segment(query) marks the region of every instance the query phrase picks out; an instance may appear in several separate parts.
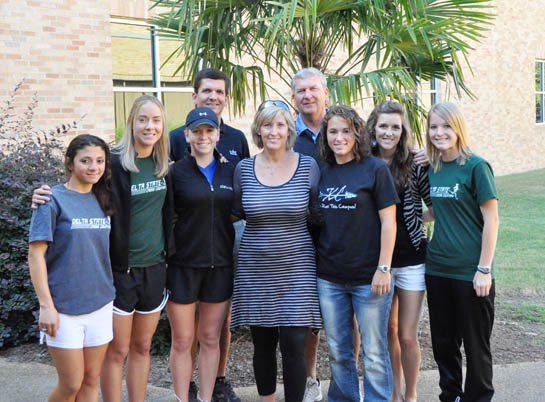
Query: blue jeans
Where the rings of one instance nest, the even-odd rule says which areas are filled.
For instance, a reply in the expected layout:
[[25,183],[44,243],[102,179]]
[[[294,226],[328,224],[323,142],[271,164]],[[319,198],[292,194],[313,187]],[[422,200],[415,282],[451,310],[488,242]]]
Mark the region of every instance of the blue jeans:
[[392,301],[392,292],[381,296],[373,296],[371,292],[371,285],[346,285],[334,283],[318,278],[318,289],[321,309],[330,355],[330,364],[332,377],[328,393],[328,402],[360,402],[360,395],[358,375],[353,352],[354,345],[353,338],[353,317],[355,313],[360,331],[364,365],[364,402],[389,402],[393,389],[393,378],[388,349],[387,332],[388,319]]

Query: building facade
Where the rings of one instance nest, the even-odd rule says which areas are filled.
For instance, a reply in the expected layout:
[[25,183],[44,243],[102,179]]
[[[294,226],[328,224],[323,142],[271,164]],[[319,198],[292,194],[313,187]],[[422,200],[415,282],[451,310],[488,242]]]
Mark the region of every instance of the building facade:
[[[153,37],[146,21],[155,10],[147,0],[53,0],[46,2],[35,0],[0,0],[0,53],[4,74],[0,75],[0,100],[5,100],[18,82],[24,79],[16,107],[25,107],[36,93],[39,101],[35,111],[34,126],[45,130],[78,119],[85,114],[80,126],[83,131],[112,140],[123,131],[125,118],[133,99],[143,93],[155,94],[165,103],[170,129],[182,124],[188,110],[192,107],[190,83],[182,81],[176,73],[176,50],[179,45],[178,40]],[[465,72],[466,83],[478,99],[474,101],[463,95],[459,100],[449,84],[444,82],[428,83],[422,96],[425,103],[443,100],[458,102],[467,118],[473,150],[489,160],[498,175],[545,168],[545,32],[539,28],[545,19],[545,0],[495,0],[494,4],[497,17],[486,36],[469,55],[470,69]],[[246,115],[227,118],[228,122],[248,133],[255,108],[248,106]],[[372,106],[364,104],[356,106],[365,117]],[[289,87],[280,87],[283,94],[289,97]]]

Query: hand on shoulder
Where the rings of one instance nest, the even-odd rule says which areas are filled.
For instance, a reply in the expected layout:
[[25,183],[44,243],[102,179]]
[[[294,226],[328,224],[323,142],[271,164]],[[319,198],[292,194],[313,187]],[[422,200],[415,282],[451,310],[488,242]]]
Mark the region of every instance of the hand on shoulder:
[[46,184],[45,184],[40,187],[34,190],[32,198],[32,201],[31,208],[35,210],[37,209],[39,205],[44,204],[49,201],[50,201],[49,195],[53,194],[52,193],[50,188],[51,187]]
[[413,155],[414,161],[416,164],[420,166],[425,167],[429,165],[429,160],[425,149],[413,149],[411,151]]

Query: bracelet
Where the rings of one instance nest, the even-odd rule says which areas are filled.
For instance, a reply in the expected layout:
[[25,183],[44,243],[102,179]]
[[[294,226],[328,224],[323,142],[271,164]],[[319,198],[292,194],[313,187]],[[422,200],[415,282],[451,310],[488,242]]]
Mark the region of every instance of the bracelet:
[[478,265],[477,268],[478,271],[484,274],[490,274],[491,272],[491,268],[490,266],[486,266]]

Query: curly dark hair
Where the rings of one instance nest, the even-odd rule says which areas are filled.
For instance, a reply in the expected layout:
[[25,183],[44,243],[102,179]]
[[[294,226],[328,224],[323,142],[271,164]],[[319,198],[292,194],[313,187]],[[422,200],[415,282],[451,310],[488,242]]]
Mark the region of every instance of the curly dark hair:
[[100,138],[96,136],[87,134],[83,134],[75,137],[70,143],[65,154],[65,160],[64,165],[68,175],[70,175],[71,170],[70,169],[73,164],[75,156],[77,155],[78,151],[88,146],[97,146],[103,149],[105,154],[105,168],[104,173],[97,183],[93,184],[92,190],[101,208],[106,216],[110,216],[116,211],[111,196],[111,164],[110,151],[108,145]]
[[347,121],[354,132],[356,143],[352,150],[354,154],[355,158],[358,162],[366,158],[371,155],[371,143],[369,137],[366,132],[365,122],[352,107],[344,105],[337,105],[332,107],[331,107],[322,121],[320,132],[319,153],[321,158],[326,162],[332,165],[336,163],[335,155],[329,146],[327,140],[327,132],[329,120],[336,116],[340,117]]
[[391,162],[389,166],[392,174],[398,195],[402,194],[406,185],[411,185],[411,180],[413,157],[411,150],[412,137],[409,125],[405,115],[405,110],[402,104],[395,101],[387,100],[377,105],[370,114],[367,121],[367,132],[372,145],[372,152],[374,156],[380,157],[380,150],[375,138],[376,136],[376,125],[381,114],[396,114],[401,117],[402,125],[402,133]]

